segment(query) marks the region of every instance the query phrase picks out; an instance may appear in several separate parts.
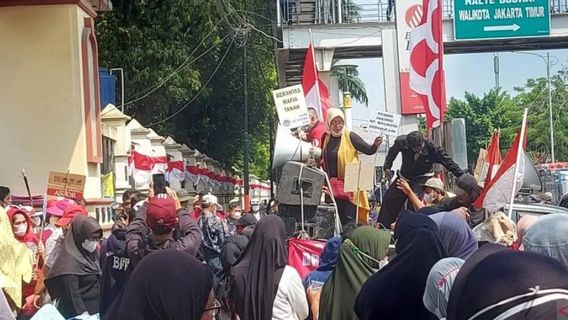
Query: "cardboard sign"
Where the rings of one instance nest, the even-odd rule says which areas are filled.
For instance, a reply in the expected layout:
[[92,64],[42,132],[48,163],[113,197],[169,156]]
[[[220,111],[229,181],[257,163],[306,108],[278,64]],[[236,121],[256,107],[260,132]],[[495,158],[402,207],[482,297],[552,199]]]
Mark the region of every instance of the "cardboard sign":
[[63,197],[76,200],[79,200],[83,198],[84,186],[86,177],[83,175],[72,174],[61,172],[50,172],[48,182],[47,195],[59,197]]
[[346,164],[345,170],[344,187],[344,192],[353,192],[362,191],[373,190],[374,186],[375,168],[373,162],[362,162],[358,161],[360,162]]
[[282,126],[291,129],[301,127],[309,124],[309,116],[306,102],[303,90],[301,85],[296,85],[272,91],[280,123]]
[[398,134],[401,118],[401,115],[384,112],[377,112],[375,118],[369,120],[368,130],[376,134],[382,134],[395,137],[399,135]]

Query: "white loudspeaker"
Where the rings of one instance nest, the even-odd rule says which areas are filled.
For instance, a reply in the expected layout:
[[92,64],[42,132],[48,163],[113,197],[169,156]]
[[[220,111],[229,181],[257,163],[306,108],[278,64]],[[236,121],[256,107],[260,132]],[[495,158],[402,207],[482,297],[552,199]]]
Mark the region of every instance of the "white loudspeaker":
[[292,135],[291,131],[287,128],[279,126],[277,131],[276,140],[274,146],[274,151],[272,167],[274,169],[281,167],[288,161],[306,162],[311,156],[317,158],[321,158],[321,149],[307,142],[301,140]]

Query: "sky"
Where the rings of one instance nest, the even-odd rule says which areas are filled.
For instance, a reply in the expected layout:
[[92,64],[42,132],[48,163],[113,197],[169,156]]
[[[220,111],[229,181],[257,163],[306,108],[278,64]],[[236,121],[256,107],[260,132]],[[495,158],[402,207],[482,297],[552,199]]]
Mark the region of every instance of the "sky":
[[[463,99],[466,91],[478,95],[482,95],[495,87],[495,75],[493,65],[494,53],[484,53],[482,54],[471,54],[449,55],[444,56],[444,66],[446,74],[446,87],[448,100],[452,97]],[[546,77],[546,66],[543,60],[537,56],[506,52],[500,52],[499,60],[500,86],[513,95],[515,87],[523,86],[529,78]],[[358,65],[360,76],[366,86],[369,99],[369,107],[360,104],[353,100],[353,120],[367,118],[370,111],[375,110],[384,110],[384,87],[382,59],[378,58],[371,59],[356,59],[346,60],[351,64]],[[564,66],[568,66],[568,48],[559,50],[539,51],[530,51],[545,56],[548,51],[551,56],[551,62],[557,62],[550,67],[552,76]]]

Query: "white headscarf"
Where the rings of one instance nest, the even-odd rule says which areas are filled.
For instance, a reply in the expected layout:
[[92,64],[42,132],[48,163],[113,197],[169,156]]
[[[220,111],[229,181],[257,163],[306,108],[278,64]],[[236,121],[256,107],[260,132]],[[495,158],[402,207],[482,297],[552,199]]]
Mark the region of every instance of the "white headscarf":
[[[334,133],[331,129],[331,122],[336,118],[341,118],[345,124],[345,118],[343,113],[341,109],[337,108],[331,108],[327,110],[326,128],[326,132],[335,137],[340,137],[343,132],[342,130],[340,133]],[[345,127],[342,129],[345,130]]]
[[436,315],[440,319],[445,319],[447,315],[446,313],[447,305],[453,283],[461,267],[465,261],[459,258],[452,257],[442,259],[433,266],[428,276],[423,299],[424,306],[431,312]]

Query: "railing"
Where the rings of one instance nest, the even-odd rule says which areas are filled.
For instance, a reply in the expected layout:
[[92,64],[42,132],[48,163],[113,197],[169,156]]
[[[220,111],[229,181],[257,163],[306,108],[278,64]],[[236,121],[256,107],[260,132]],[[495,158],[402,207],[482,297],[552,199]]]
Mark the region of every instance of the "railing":
[[[316,24],[350,24],[370,22],[383,22],[394,21],[394,10],[395,0],[284,0],[276,0],[277,4],[277,13],[279,25]],[[568,0],[549,0],[551,14],[563,14],[568,13]],[[453,0],[443,0],[443,19],[449,19],[453,18],[453,14],[454,4]]]

